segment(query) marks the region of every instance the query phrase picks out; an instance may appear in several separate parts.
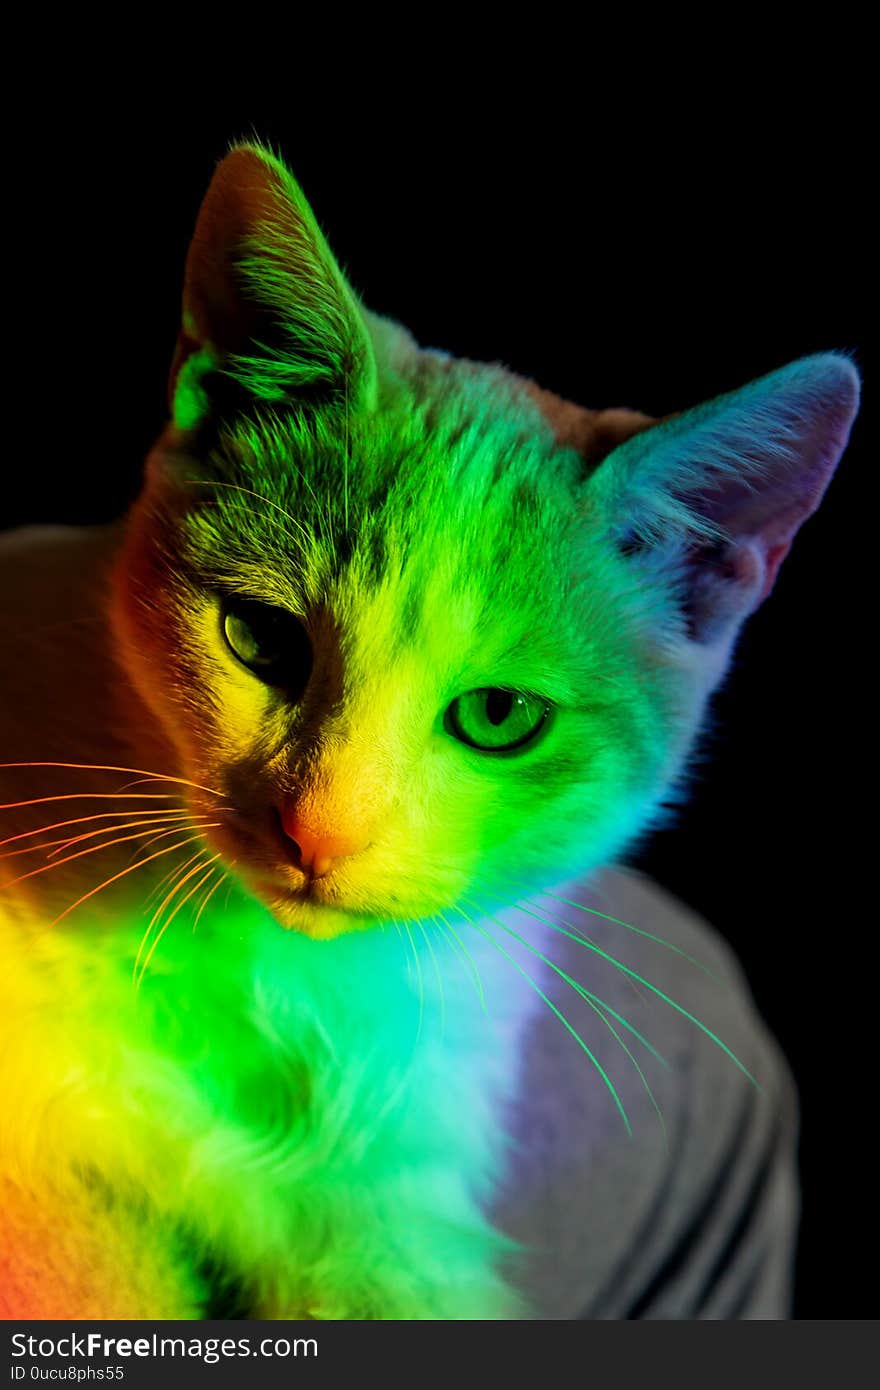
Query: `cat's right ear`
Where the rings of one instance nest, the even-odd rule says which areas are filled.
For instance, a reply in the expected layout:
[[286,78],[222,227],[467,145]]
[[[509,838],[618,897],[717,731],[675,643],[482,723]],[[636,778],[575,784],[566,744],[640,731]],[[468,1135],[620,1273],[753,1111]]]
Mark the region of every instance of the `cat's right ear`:
[[337,264],[296,181],[281,162],[259,144],[237,144],[219,164],[201,206],[186,262],[182,322],[170,375],[169,396],[174,426],[184,432],[202,426],[207,420],[265,405],[306,410],[338,402],[348,409],[373,403],[377,374],[370,341],[358,301]]

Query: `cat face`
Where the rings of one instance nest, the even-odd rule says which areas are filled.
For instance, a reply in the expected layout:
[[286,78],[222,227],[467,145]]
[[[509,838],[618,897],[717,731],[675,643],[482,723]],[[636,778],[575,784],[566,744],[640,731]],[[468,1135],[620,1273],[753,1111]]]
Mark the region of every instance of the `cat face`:
[[819,500],[854,416],[857,379],[847,359],[829,355],[797,364],[709,405],[657,425],[625,412],[597,416],[542,393],[504,369],[421,352],[404,330],[363,310],[340,274],[296,184],[278,162],[257,147],[239,147],[220,165],[201,212],[187,267],[182,333],[172,372],[172,422],[150,457],[144,493],[132,513],[114,577],[114,618],[123,664],[180,759],[185,776],[219,794],[219,825],[205,834],[283,926],[326,937],[382,920],[428,917],[485,888],[513,897],[602,863],[648,825],[676,779],[742,619],[766,593],[795,529]]
[[[422,916],[446,908],[480,879],[507,886],[511,867],[519,880],[555,875],[584,856],[603,859],[655,795],[676,731],[675,681],[651,646],[651,626],[625,562],[591,516],[577,514],[580,462],[511,425],[502,395],[497,421],[482,409],[469,420],[458,396],[452,420],[411,411],[382,423],[352,418],[348,436],[315,443],[253,424],[231,430],[209,462],[165,459],[134,520],[124,561],[123,615],[129,662],[192,780],[219,790],[230,811],[213,833],[217,846],[285,924],[318,930],[375,918]],[[346,848],[319,878],[307,872],[290,834],[293,824]],[[343,476],[348,468],[347,521]]]

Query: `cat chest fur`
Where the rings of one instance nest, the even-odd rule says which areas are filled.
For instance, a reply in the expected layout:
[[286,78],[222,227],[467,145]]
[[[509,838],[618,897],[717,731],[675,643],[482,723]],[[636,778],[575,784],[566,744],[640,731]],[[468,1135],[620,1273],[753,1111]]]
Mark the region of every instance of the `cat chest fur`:
[[493,1024],[459,965],[444,969],[444,1027],[438,1028],[438,993],[426,973],[419,989],[406,947],[375,932],[319,944],[281,933],[248,904],[230,918],[181,934],[137,991],[114,951],[88,932],[53,943],[50,960],[6,983],[5,1027],[16,1032],[17,1047],[6,1051],[5,1086],[17,1124],[8,1138],[7,1171],[27,1173],[31,1191],[45,1181],[48,1205],[70,1211],[84,1188],[143,1215],[137,1238],[167,1242],[171,1231],[195,1274],[209,1262],[235,1279],[251,1312],[269,1316],[352,1317],[483,1317],[510,1314],[518,1305],[494,1270],[506,1246],[480,1212],[504,1164],[503,1108],[515,1084],[517,1032],[529,1007],[507,983]]

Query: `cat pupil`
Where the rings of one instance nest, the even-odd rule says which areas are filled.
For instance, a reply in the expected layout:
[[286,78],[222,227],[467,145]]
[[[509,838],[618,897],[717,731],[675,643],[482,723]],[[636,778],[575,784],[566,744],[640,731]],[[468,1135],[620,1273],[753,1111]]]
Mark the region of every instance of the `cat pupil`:
[[510,691],[499,689],[492,689],[487,692],[486,701],[486,715],[491,724],[498,726],[508,718],[513,706],[513,695]]
[[286,610],[253,600],[227,597],[223,605],[223,633],[227,644],[235,657],[255,675],[269,685],[282,688],[295,699],[302,695],[311,674],[313,655],[309,637],[300,620]]

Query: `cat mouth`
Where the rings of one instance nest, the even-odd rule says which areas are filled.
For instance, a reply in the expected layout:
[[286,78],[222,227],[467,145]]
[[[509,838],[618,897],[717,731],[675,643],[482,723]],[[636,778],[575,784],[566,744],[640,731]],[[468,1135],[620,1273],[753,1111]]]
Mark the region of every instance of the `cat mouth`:
[[280,874],[260,874],[252,879],[255,887],[263,893],[282,898],[291,904],[343,912],[349,915],[358,915],[319,889],[318,881],[308,881],[302,885],[291,885],[288,879]]
[[326,939],[405,915],[413,915],[396,904],[392,909],[384,903],[367,905],[360,894],[358,903],[346,902],[345,887],[333,873],[315,876],[297,867],[290,857],[287,839],[283,836],[276,816],[268,812],[264,815],[226,806],[222,824],[206,834],[226,858],[234,860],[237,872],[250,892],[262,902],[283,929],[297,931],[314,938]]
[[356,910],[320,897],[308,888],[292,888],[279,876],[257,875],[251,878],[252,891],[260,898],[282,929],[297,932],[317,940],[326,940],[362,928],[375,919]]

